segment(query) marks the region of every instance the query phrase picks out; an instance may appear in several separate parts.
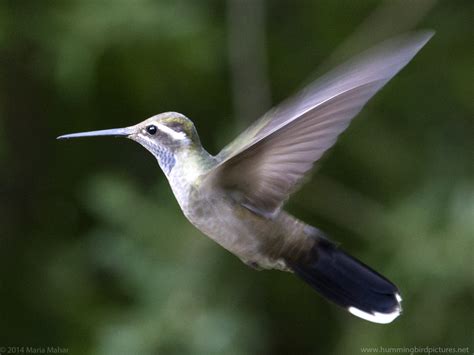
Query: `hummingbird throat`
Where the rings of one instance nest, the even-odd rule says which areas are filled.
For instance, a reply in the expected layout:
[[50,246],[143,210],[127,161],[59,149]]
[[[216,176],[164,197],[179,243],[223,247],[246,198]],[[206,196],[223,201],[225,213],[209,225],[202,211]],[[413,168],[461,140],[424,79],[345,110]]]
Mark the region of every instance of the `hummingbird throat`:
[[174,155],[169,149],[168,149],[158,145],[153,147],[153,153],[157,159],[158,162],[161,168],[166,175],[170,175],[169,174],[173,168],[176,162]]

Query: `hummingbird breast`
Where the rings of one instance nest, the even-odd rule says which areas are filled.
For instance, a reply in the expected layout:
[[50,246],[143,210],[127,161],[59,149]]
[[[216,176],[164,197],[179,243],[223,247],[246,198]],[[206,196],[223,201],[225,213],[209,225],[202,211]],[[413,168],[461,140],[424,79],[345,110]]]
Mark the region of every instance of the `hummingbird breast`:
[[284,259],[299,257],[308,250],[310,250],[314,242],[311,236],[311,227],[283,211],[270,219],[259,215],[244,207],[233,199],[230,194],[218,188],[211,191],[204,191],[198,187],[181,182],[175,179],[171,184],[175,196],[184,214],[191,223],[203,233],[229,251],[237,256],[245,263],[258,268],[288,270]]

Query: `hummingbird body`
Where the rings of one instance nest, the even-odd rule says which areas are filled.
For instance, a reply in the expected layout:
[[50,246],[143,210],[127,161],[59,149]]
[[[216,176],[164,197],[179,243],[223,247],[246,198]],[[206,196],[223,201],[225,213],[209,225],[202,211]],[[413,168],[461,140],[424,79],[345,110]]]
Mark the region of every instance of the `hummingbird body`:
[[289,270],[283,259],[284,250],[292,250],[292,256],[299,254],[298,249],[307,250],[306,244],[312,242],[308,238],[306,230],[311,230],[308,226],[282,210],[272,220],[261,216],[242,206],[224,190],[218,188],[210,189],[202,187],[201,181],[208,171],[217,165],[217,159],[200,147],[198,149],[186,150],[180,152],[176,163],[168,176],[168,180],[174,194],[185,216],[196,228],[226,249],[240,258],[243,262],[257,269],[272,269]]
[[327,299],[345,308],[354,315],[376,323],[389,323],[401,313],[401,298],[395,285],[366,265],[346,253],[316,228],[308,225],[287,213],[282,208],[289,196],[298,188],[313,165],[332,145],[370,98],[410,61],[431,37],[432,33],[416,33],[395,38],[366,52],[315,81],[298,94],[270,111],[215,156],[210,155],[203,147],[193,123],[184,115],[174,112],[161,113],[131,127],[64,135],[59,139],[106,135],[123,136],[138,142],[154,155],[167,178],[174,194],[186,218],[203,233],[239,258],[248,265],[258,269],[277,269],[294,273]]

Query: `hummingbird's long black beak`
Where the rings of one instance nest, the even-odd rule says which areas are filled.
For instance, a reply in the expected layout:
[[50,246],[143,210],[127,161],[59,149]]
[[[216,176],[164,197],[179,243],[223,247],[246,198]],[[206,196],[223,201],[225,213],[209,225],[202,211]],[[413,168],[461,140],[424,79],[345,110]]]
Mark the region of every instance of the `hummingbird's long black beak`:
[[56,138],[59,140],[74,138],[104,136],[126,137],[135,132],[134,127],[127,127],[125,128],[119,128],[102,130],[85,132],[77,133],[62,135]]

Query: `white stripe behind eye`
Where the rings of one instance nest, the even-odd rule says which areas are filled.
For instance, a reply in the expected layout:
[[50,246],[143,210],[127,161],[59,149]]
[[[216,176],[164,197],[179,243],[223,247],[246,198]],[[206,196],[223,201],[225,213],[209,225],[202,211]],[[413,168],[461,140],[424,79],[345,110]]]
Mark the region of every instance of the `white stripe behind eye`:
[[158,124],[160,123],[156,124],[157,128],[164,133],[168,134],[169,136],[175,140],[183,140],[187,138],[186,133],[184,132],[177,132],[174,130],[162,124]]

